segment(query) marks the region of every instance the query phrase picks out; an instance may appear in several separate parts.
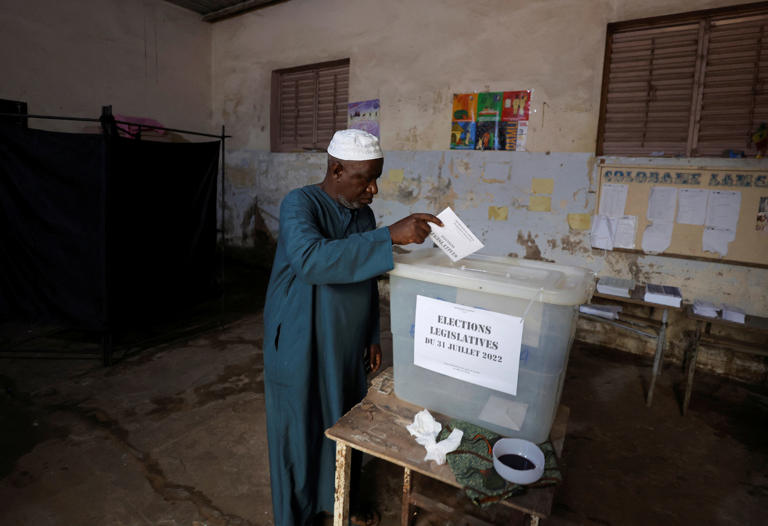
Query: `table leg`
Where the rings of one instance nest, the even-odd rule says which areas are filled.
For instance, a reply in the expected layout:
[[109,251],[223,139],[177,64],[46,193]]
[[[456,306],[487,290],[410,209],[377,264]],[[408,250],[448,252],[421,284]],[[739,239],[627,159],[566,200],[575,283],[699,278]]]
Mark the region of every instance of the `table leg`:
[[686,416],[692,390],[693,379],[694,375],[699,345],[699,341],[702,333],[702,321],[697,319],[696,328],[694,346],[693,352],[689,360],[688,367],[685,393],[682,410],[683,416]]
[[335,487],[334,516],[333,526],[347,526],[349,519],[349,502],[350,480],[351,458],[351,448],[341,441],[337,441],[336,452]]
[[411,470],[408,468],[404,468],[402,501],[401,518],[401,526],[408,526],[410,522],[410,503],[411,481]]
[[646,404],[648,408],[652,405],[653,393],[657,376],[660,375],[663,363],[663,357],[666,339],[666,329],[668,317],[668,311],[666,308],[662,310],[662,324],[659,330],[657,338],[657,344],[655,353],[651,379],[648,391]]
[[664,357],[666,349],[666,333],[668,322],[668,309],[662,309],[662,324],[659,331],[657,342],[657,349],[660,349],[660,356],[661,356],[657,373],[660,377],[663,371],[663,367]]

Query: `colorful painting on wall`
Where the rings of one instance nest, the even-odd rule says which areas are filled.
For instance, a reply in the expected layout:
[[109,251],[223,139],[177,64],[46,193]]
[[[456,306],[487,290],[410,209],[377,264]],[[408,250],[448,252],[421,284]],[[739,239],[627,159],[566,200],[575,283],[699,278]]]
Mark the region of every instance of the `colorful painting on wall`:
[[478,113],[477,122],[498,121],[501,115],[502,103],[502,92],[487,92],[478,94]]
[[359,129],[372,134],[380,138],[379,119],[380,104],[379,99],[348,103],[348,127],[354,129]]
[[460,122],[473,122],[476,120],[477,94],[454,94],[453,101],[453,105],[452,120]]
[[452,126],[451,141],[451,149],[473,149],[475,142],[475,122],[468,122],[454,121]]
[[528,121],[530,112],[530,102],[531,90],[524,90],[522,91],[508,91],[503,93],[503,106],[501,119],[504,121]]
[[497,150],[498,121],[493,121],[488,121],[478,122],[476,126],[476,133],[475,137],[476,141],[475,146],[476,150]]
[[451,149],[501,150],[518,151],[525,149],[532,90],[454,94],[453,98],[452,119]]

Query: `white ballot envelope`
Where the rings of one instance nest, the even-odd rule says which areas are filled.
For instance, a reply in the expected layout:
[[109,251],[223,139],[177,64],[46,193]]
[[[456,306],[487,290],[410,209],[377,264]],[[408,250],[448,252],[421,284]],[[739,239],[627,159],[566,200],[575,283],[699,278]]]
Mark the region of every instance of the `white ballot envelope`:
[[450,258],[454,263],[484,247],[484,245],[469,229],[461,220],[449,206],[436,216],[442,221],[445,226],[441,227],[433,223],[429,223],[431,230],[430,237],[436,245],[440,247]]

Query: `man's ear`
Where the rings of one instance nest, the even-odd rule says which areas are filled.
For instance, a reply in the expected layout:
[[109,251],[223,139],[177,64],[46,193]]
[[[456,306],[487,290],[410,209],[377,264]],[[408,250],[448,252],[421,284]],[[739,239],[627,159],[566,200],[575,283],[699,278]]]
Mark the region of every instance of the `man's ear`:
[[335,160],[332,166],[332,172],[334,176],[337,180],[341,178],[344,169],[341,163]]

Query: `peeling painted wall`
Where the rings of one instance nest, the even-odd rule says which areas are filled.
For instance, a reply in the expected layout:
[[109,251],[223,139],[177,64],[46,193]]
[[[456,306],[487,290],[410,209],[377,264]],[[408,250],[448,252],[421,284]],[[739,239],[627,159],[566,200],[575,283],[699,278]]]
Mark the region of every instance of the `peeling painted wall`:
[[[0,11],[0,63],[3,69],[0,84],[0,98],[27,101],[30,113],[37,114],[98,118],[103,105],[113,105],[113,113],[153,118],[169,127],[211,132],[211,25],[201,21],[197,14],[160,0],[16,0],[3,2]],[[95,124],[34,120],[31,125],[37,128],[71,131],[96,131]]]
[[[230,143],[227,201],[227,239],[248,245],[256,225],[251,220],[255,202],[263,213],[265,227],[276,235],[279,203],[288,190],[323,179],[325,158],[321,153],[269,154],[269,76],[274,69],[350,57],[350,100],[381,99],[381,138],[387,156],[373,208],[379,224],[386,225],[414,211],[438,212],[450,204],[487,245],[484,253],[536,259],[586,267],[595,272],[680,286],[689,297],[730,302],[754,314],[768,315],[768,270],[698,261],[598,251],[591,249],[588,232],[578,224],[594,211],[598,160],[594,157],[606,26],[610,22],[732,5],[740,2],[718,0],[634,1],[630,0],[530,1],[481,0],[473,3],[433,0],[418,2],[392,1],[292,0],[216,24],[213,33],[213,120],[221,119],[235,136]],[[527,152],[448,151],[452,93],[508,89],[534,89]],[[741,357],[728,359],[711,352],[702,356],[699,366],[751,381],[767,378],[765,360]],[[579,336],[641,354],[652,354],[653,344],[611,329],[580,323]],[[682,319],[670,329],[671,355],[679,359],[688,344],[691,324]],[[716,159],[712,166],[768,168],[766,161]],[[687,165],[688,159],[619,159],[625,163],[640,162]]]

